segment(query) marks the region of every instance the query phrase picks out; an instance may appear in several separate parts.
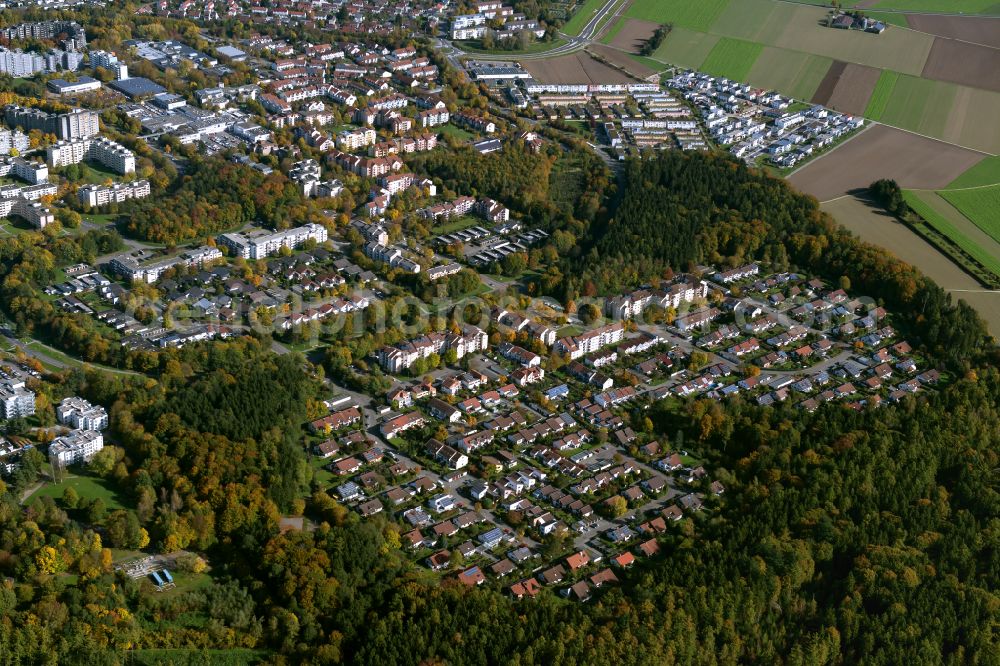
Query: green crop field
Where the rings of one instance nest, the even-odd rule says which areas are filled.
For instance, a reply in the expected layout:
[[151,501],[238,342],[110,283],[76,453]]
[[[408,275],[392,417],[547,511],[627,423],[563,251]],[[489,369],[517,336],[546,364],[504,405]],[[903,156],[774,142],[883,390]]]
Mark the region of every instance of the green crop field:
[[736,0],[730,2],[711,27],[710,32],[721,35],[767,44],[776,44],[783,33],[789,12],[789,6],[772,0]]
[[701,66],[701,70],[714,76],[723,76],[734,80],[745,81],[755,61],[760,55],[764,47],[760,44],[729,38],[723,38],[717,43]]
[[958,228],[919,197],[917,193],[909,191],[904,191],[904,198],[909,206],[935,229],[947,237],[970,256],[996,275],[1000,277],[1000,261],[989,253],[985,251],[964,234]]
[[946,189],[951,189],[977,187],[988,185],[1000,184],[1000,156],[993,156],[985,158],[963,173],[948,185]]
[[889,70],[883,70],[870,99],[865,112],[866,117],[876,120],[880,119],[888,106],[893,90],[899,77],[899,73]]
[[936,81],[901,74],[893,87],[888,103],[879,118],[883,122],[938,137],[944,136],[956,94],[959,87],[954,84]]
[[978,227],[995,240],[1000,241],[1000,185],[997,186],[938,192],[941,196]]
[[747,78],[756,85],[781,91],[794,98],[808,100],[813,96],[832,63],[832,59],[766,46],[761,52],[750,70]]
[[695,69],[699,68],[719,41],[720,36],[675,27],[654,54],[657,59],[674,64]]
[[621,31],[625,24],[626,19],[624,18],[618,20],[615,24],[610,27],[600,41],[604,44],[611,44],[616,36]]
[[671,22],[676,26],[697,30],[707,31],[726,8],[731,0],[657,0],[634,2],[625,15],[626,17],[661,23]]

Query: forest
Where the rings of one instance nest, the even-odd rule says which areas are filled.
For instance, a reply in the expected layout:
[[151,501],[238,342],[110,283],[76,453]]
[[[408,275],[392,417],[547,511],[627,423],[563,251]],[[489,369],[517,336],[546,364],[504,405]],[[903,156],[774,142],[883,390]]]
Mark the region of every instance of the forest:
[[276,230],[323,220],[322,214],[314,202],[303,197],[299,189],[283,175],[277,173],[267,176],[250,167],[225,161],[220,158],[197,158],[191,161],[185,173],[164,196],[131,201],[121,206],[121,210],[129,219],[125,229],[128,234],[142,240],[173,245],[189,240],[207,238],[222,232],[236,230],[248,223],[255,222]]
[[[670,526],[659,555],[639,562],[587,604],[571,603],[546,590],[537,599],[515,602],[496,588],[470,589],[413,565],[400,546],[400,528],[382,514],[364,521],[321,489],[302,445],[301,423],[324,413],[323,372],[295,353],[277,357],[268,342],[249,338],[166,350],[148,359],[145,377],[69,369],[37,387],[48,406],[71,394],[110,407],[110,441],[95,470],[123,508],[107,511],[67,494],[19,505],[21,494],[36,481],[37,467],[0,485],[0,653],[4,664],[155,663],[165,653],[173,663],[364,664],[816,664],[994,664],[1000,611],[1000,489],[996,472],[1000,464],[1000,359],[973,310],[951,301],[918,271],[856,240],[820,213],[814,199],[795,193],[782,182],[718,156],[666,154],[627,165],[624,198],[607,222],[595,222],[580,258],[565,254],[566,294],[627,288],[706,261],[735,264],[754,258],[850,281],[904,315],[908,334],[931,364],[950,370],[955,380],[940,391],[920,393],[894,406],[859,411],[828,403],[812,414],[788,404],[762,408],[741,401],[697,399],[654,403],[646,411],[663,446],[697,451],[727,490],[705,510]],[[113,571],[111,549],[145,541],[177,559],[179,570],[199,573],[205,584],[168,597]],[[12,240],[1,244],[4,298],[24,297],[20,283],[49,276],[53,257],[30,241]],[[396,333],[331,348],[326,367],[343,371]],[[317,529],[281,532],[281,517],[309,517]]]

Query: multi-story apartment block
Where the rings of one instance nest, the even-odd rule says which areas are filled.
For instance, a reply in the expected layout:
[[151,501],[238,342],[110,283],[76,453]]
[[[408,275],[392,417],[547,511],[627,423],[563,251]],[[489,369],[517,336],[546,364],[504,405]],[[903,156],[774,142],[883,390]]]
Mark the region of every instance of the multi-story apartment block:
[[0,381],[0,402],[3,408],[4,418],[8,419],[31,416],[35,413],[35,393],[25,387],[25,380],[21,378]]
[[67,435],[55,438],[51,443],[49,449],[49,456],[52,463],[63,467],[74,464],[82,464],[90,461],[96,453],[104,447],[103,437],[100,432],[89,430],[75,430]]
[[12,151],[23,153],[29,150],[30,145],[28,136],[19,130],[14,130],[0,129],[0,155],[10,155]]
[[619,321],[593,330],[580,335],[567,337],[557,340],[554,347],[557,352],[565,354],[574,360],[599,349],[604,346],[620,342],[624,335],[624,327]]
[[223,258],[222,252],[218,248],[209,246],[203,246],[188,250],[172,256],[145,261],[141,261],[141,255],[137,257],[135,253],[125,253],[112,258],[109,263],[112,270],[134,282],[145,282],[151,284],[156,282],[164,272],[178,265],[202,267],[208,263]]
[[488,335],[476,326],[465,326],[459,334],[434,332],[390,347],[383,347],[377,354],[378,361],[387,372],[399,372],[411,366],[419,359],[425,359],[434,354],[442,354],[447,351],[454,350],[458,358],[477,351],[482,351],[488,348]]
[[20,217],[39,229],[43,228],[54,221],[54,216],[50,209],[39,203],[20,196],[9,198],[0,198],[0,218],[5,218],[14,215]]
[[46,151],[46,161],[49,167],[61,167],[79,163],[84,160],[90,160],[95,161],[121,174],[135,173],[135,158],[132,152],[123,146],[103,137],[95,137],[60,141],[53,145],[48,147]]
[[356,130],[346,130],[339,133],[336,139],[336,147],[342,150],[356,150],[374,144],[377,137],[376,132],[370,128],[361,128]]
[[99,431],[108,427],[108,415],[103,406],[93,405],[85,399],[78,397],[66,397],[56,409],[58,422],[76,429]]
[[0,36],[9,41],[32,39],[41,40],[51,40],[66,34],[66,38],[62,43],[65,49],[83,49],[87,44],[85,28],[75,21],[64,21],[58,20],[27,23],[23,23],[0,29]]
[[327,229],[319,224],[311,223],[301,227],[273,232],[261,231],[248,235],[238,233],[224,234],[220,235],[217,240],[219,244],[230,249],[233,255],[249,259],[260,259],[278,253],[283,247],[294,248],[299,246],[309,240],[314,240],[318,243],[325,242],[328,237]]
[[43,184],[48,182],[48,167],[44,164],[24,159],[20,157],[0,157],[0,177],[12,175],[33,185]]
[[58,139],[73,139],[90,137],[99,133],[99,118],[97,113],[89,110],[75,109],[67,113],[59,114],[49,114],[39,109],[22,107],[14,104],[8,104],[4,110],[5,120],[8,125],[19,127],[27,130],[38,129],[46,133],[54,134]]
[[92,207],[98,207],[114,203],[121,203],[130,199],[144,198],[150,195],[150,184],[148,180],[139,180],[132,182],[115,183],[111,186],[91,185],[83,186],[78,189],[78,197],[81,202]]
[[659,289],[651,290],[638,290],[630,294],[608,298],[605,303],[605,311],[608,316],[618,319],[627,319],[639,316],[649,305],[654,305],[664,309],[669,308],[677,309],[684,302],[690,303],[707,297],[708,289],[707,283],[703,281],[690,281],[682,280]]

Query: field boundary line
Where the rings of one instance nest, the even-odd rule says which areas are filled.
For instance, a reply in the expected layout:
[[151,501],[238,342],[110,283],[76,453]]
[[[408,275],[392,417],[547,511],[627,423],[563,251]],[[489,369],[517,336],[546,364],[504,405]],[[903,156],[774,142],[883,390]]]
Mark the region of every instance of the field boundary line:
[[814,164],[826,157],[833,154],[839,149],[853,141],[862,135],[878,123],[874,121],[869,121],[865,127],[848,138],[832,149],[823,153],[799,166],[784,176],[786,180],[802,169]]

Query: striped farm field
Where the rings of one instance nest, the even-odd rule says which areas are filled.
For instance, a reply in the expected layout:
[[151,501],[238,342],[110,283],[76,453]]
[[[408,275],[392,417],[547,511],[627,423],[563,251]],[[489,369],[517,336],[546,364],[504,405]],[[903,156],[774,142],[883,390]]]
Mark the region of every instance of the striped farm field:
[[723,37],[714,47],[700,67],[701,70],[714,76],[721,76],[740,81],[745,81],[754,63],[763,51],[763,45],[757,43]]
[[961,190],[941,191],[937,193],[978,227],[996,241],[1000,242],[1000,185]]
[[906,75],[900,75],[893,88],[888,103],[878,119],[892,125],[906,128],[935,137],[944,137],[951,117],[952,107],[959,87],[954,84]]
[[1000,184],[1000,156],[992,156],[983,159],[961,174],[956,179],[949,183],[946,189],[957,189]]
[[708,31],[716,20],[729,4],[730,0],[641,0],[632,4],[625,14],[626,17],[662,23],[672,23],[677,27],[682,27],[702,31]]
[[893,91],[899,77],[899,73],[889,70],[883,70],[881,74],[867,106],[865,113],[866,117],[876,120],[880,120],[888,105]]
[[655,59],[694,69],[698,69],[721,38],[716,35],[675,27],[654,54]]
[[956,226],[943,215],[933,208],[916,193],[911,191],[904,191],[904,198],[907,204],[930,225],[939,232],[948,238],[966,253],[988,270],[1000,277],[1000,260],[982,249],[979,244],[974,242]]
[[795,98],[808,100],[812,98],[833,62],[828,58],[772,47],[764,47],[751,68],[747,77],[754,85],[781,91]]

